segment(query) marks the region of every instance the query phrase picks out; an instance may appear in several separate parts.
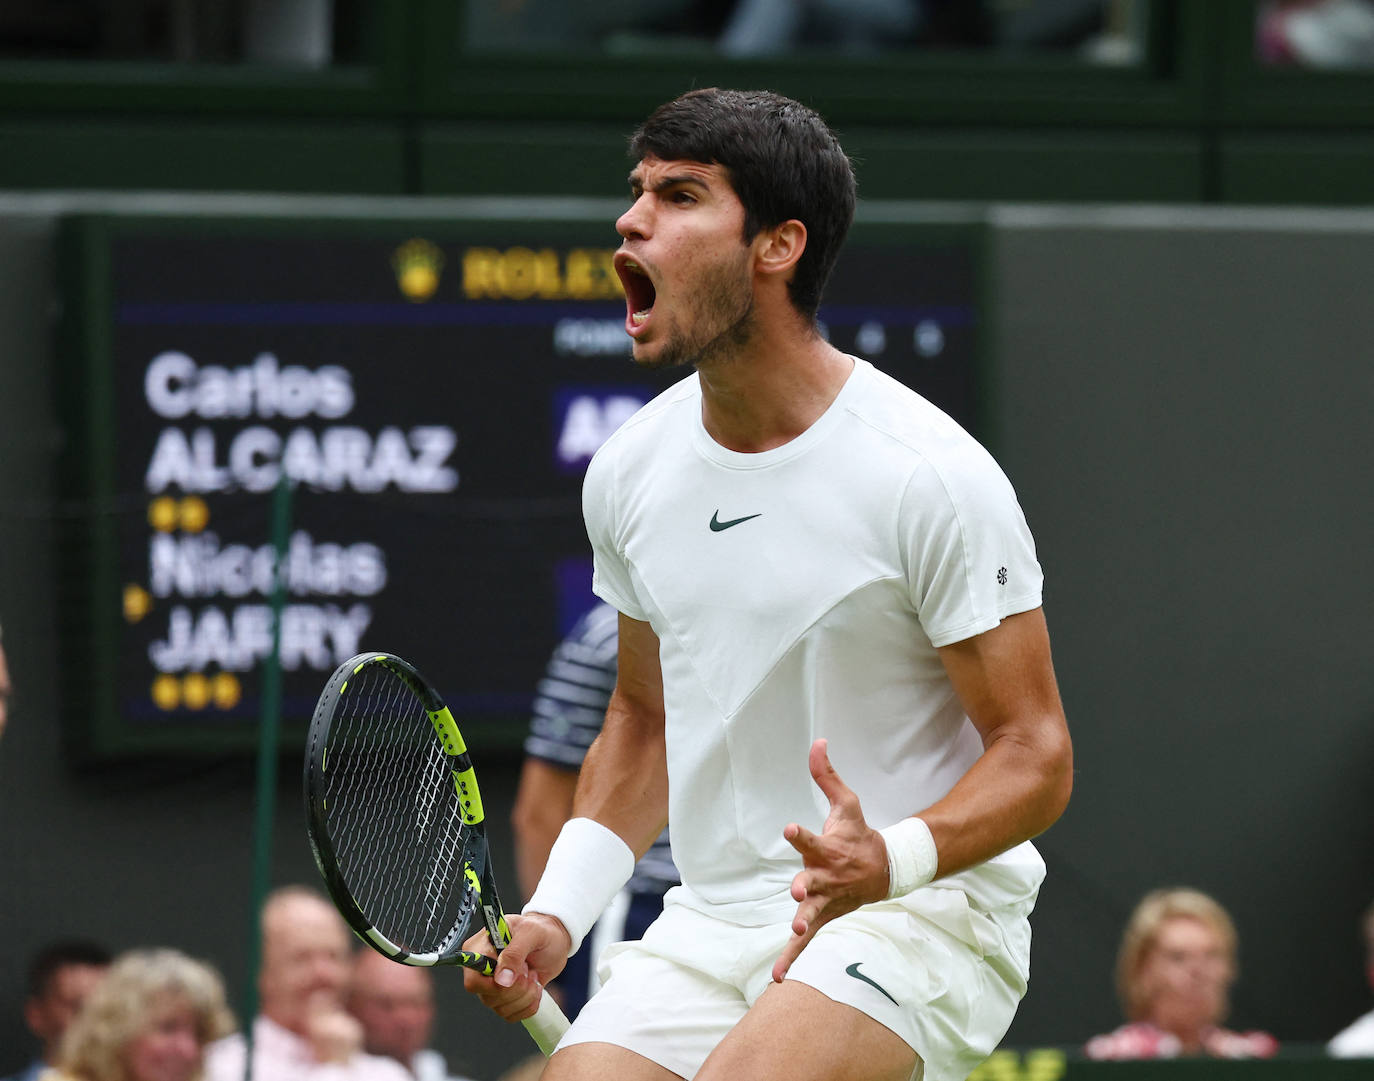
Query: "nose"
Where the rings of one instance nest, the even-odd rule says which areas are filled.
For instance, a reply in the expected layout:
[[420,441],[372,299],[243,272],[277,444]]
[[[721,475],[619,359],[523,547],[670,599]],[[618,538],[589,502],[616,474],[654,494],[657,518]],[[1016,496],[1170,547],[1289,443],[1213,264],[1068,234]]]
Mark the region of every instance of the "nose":
[[204,1045],[193,1031],[179,1032],[168,1044],[166,1048],[168,1059],[184,1070],[183,1076],[190,1077],[203,1068]]
[[337,991],[343,987],[347,979],[347,969],[342,961],[332,956],[323,954],[314,958],[310,971],[311,986],[315,989]]
[[645,239],[649,234],[648,212],[646,204],[647,191],[633,201],[629,208],[620,216],[616,223],[616,230],[623,239]]

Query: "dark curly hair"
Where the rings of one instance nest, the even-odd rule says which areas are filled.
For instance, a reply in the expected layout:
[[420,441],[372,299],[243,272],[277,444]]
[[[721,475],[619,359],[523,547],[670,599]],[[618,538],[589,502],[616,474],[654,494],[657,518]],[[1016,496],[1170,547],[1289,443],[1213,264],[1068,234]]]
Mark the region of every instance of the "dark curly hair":
[[690,91],[659,107],[630,138],[629,154],[636,162],[650,155],[666,161],[681,160],[721,165],[745,210],[744,237],[746,244],[761,230],[794,218],[807,228],[807,243],[788,288],[792,304],[805,318],[814,320],[823,291],[853,219],[856,197],[856,183],[852,165],[831,129],[816,112],[794,100],[772,92],[707,88]]

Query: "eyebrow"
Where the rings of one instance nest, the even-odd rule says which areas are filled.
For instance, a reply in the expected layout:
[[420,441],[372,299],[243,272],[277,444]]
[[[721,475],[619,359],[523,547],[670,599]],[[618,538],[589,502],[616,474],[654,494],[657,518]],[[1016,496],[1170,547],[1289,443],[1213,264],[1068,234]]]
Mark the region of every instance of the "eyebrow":
[[657,193],[678,185],[691,184],[709,191],[709,185],[703,180],[693,175],[672,175],[664,177],[655,182],[652,187],[644,188],[641,179],[636,173],[631,173],[628,178],[628,184],[633,191],[649,191]]

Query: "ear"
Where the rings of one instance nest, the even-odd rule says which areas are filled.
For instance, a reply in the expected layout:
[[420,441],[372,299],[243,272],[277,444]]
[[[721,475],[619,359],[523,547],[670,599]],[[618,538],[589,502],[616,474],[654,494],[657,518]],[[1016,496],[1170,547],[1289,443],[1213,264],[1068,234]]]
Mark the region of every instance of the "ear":
[[762,274],[788,277],[805,250],[807,239],[807,230],[803,223],[795,219],[790,219],[770,229],[762,230],[757,239],[759,244],[756,256],[756,268]]
[[41,1041],[46,1042],[49,1037],[47,1019],[40,1003],[35,998],[28,998],[23,1004],[23,1015],[25,1023],[32,1033]]

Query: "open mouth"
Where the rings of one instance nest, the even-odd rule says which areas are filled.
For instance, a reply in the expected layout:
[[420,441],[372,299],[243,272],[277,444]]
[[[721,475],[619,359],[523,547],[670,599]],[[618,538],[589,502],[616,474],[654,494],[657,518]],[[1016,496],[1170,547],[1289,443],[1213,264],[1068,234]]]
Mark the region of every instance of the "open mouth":
[[626,329],[632,335],[649,320],[656,297],[656,290],[646,270],[630,257],[622,256],[616,258],[615,266],[625,292],[627,303],[627,318]]

